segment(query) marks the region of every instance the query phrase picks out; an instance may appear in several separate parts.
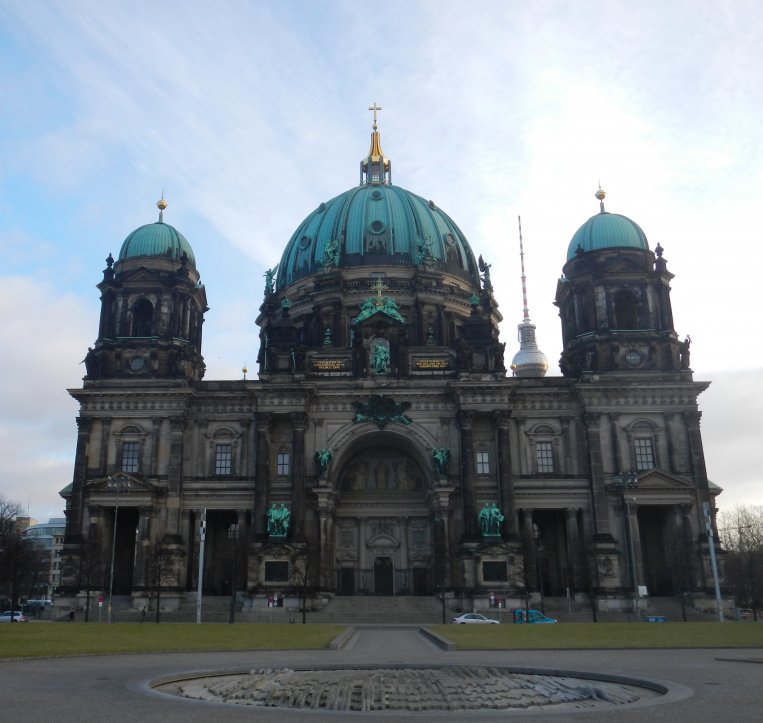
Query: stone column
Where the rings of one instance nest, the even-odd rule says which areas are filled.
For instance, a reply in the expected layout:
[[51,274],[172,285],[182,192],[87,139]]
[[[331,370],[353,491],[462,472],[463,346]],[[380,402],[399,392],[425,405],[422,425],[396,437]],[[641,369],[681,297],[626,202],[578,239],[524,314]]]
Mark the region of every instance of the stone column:
[[501,531],[513,537],[518,537],[518,514],[515,503],[512,471],[511,467],[510,428],[510,419],[511,413],[507,411],[495,412],[494,423],[497,429],[498,463],[498,472],[500,499],[499,506],[505,518]]
[[566,521],[567,553],[568,579],[568,583],[571,595],[573,594],[578,581],[584,581],[583,571],[579,568],[582,557],[580,546],[580,539],[577,516],[577,510],[573,508],[569,508],[565,509]]
[[625,469],[623,463],[621,452],[619,430],[617,420],[617,415],[610,413],[609,416],[610,423],[611,445],[613,469],[617,472],[621,472]]
[[[689,455],[691,466],[691,471],[697,490],[700,503],[697,507],[697,529],[704,530],[704,521],[702,503],[708,502],[712,513],[713,507],[709,492],[709,487],[700,430],[701,412],[697,411],[683,412],[688,435],[689,449]],[[714,513],[712,519],[714,531],[714,539],[717,539],[717,533]]]
[[92,429],[92,418],[76,417],[78,429],[73,478],[72,493],[66,528],[66,542],[78,543],[82,539],[83,527],[84,499],[84,486],[87,475],[87,450],[90,433]]
[[242,476],[248,478],[251,476],[250,463],[250,450],[249,441],[250,420],[245,418],[239,421],[241,432],[238,444],[239,448],[238,453],[238,460],[237,473]]
[[591,474],[591,488],[594,535],[611,535],[609,519],[609,510],[606,491],[602,455],[601,432],[601,413],[585,413],[586,432],[588,443],[589,463]]
[[572,447],[570,437],[570,420],[567,416],[559,419],[561,428],[560,453],[557,465],[557,474],[564,475],[577,473],[575,469],[570,469],[571,463],[573,456],[571,452]]
[[[100,420],[101,428],[101,435],[98,468],[100,475],[106,475],[108,471],[108,452],[111,439],[111,417],[104,417]],[[117,460],[117,468],[120,468],[121,460]]]
[[269,494],[269,433],[270,413],[258,414],[255,420],[256,426],[256,471],[254,505],[254,532],[256,537],[265,536],[267,532],[267,520],[266,516]]
[[168,474],[168,493],[166,501],[167,508],[166,535],[175,537],[179,535],[180,523],[180,506],[182,491],[184,444],[184,434],[187,418],[180,416],[170,418],[170,444]]
[[293,432],[293,445],[292,490],[291,494],[292,520],[294,525],[292,536],[303,538],[305,534],[305,483],[306,479],[305,448],[305,434],[307,426],[307,415],[301,412],[294,412],[289,414]]
[[463,511],[464,537],[468,539],[477,537],[476,504],[476,496],[475,492],[476,476],[473,437],[473,424],[474,412],[461,410],[458,414],[458,421],[461,432],[461,488],[463,504]]
[[150,458],[150,467],[149,474],[151,477],[155,477],[159,475],[159,468],[158,470],[161,438],[161,427],[162,421],[161,417],[151,417],[152,426],[151,441],[152,446]]
[[527,435],[525,429],[526,417],[522,416],[513,416],[513,421],[516,426],[519,452],[518,465],[518,470],[520,476],[532,473],[532,464],[528,470],[528,456],[530,452],[523,453],[523,449],[529,450],[530,446],[527,440]]

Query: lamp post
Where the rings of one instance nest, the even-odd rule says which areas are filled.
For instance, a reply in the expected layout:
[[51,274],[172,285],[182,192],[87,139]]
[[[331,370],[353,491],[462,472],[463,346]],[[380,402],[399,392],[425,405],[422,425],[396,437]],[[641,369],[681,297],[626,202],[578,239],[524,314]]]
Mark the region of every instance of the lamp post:
[[724,622],[724,617],[717,565],[715,550],[715,544],[710,507],[708,502],[703,502],[702,506],[708,545],[710,556],[712,573],[713,573],[716,604],[720,622]]
[[118,515],[119,509],[120,493],[123,489],[126,491],[130,488],[131,484],[130,480],[121,475],[107,476],[107,488],[116,490],[115,508],[112,541],[112,545],[110,567],[109,592],[107,615],[107,622],[111,624],[115,559],[115,554],[117,535]]
[[638,477],[636,473],[631,472],[626,474],[620,473],[614,476],[613,481],[616,488],[621,492],[622,496],[624,516],[624,523],[631,580],[631,584],[633,592],[633,600],[634,612],[638,621],[640,612],[639,609],[639,596],[634,545],[631,527],[631,511],[630,504],[636,501],[634,497],[628,498],[625,492],[630,489],[636,489],[638,486]]
[[202,619],[203,579],[204,568],[205,546],[207,518],[207,511],[205,507],[201,514],[201,519],[199,531],[200,536],[199,555],[198,580],[198,585],[196,607],[196,623],[201,625]]

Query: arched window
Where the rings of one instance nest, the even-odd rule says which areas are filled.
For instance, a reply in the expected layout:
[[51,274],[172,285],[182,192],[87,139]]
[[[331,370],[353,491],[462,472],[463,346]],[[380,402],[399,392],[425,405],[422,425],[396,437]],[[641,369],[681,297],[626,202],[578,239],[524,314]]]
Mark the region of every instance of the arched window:
[[211,472],[217,476],[229,476],[235,473],[237,461],[237,455],[236,451],[240,434],[229,428],[225,427],[219,427],[212,433],[208,435],[211,458]]
[[616,329],[635,329],[639,328],[637,304],[637,300],[632,291],[625,289],[621,289],[616,292],[614,296],[614,321]]
[[527,432],[529,446],[528,453],[531,474],[548,475],[563,473],[559,466],[558,460],[562,457],[559,446],[561,442],[561,432],[548,424],[538,424]]
[[145,436],[144,432],[136,426],[127,426],[115,434],[118,443],[117,454],[117,468],[124,472],[132,474],[136,474],[141,473],[143,449],[142,441]]
[[650,470],[658,467],[657,450],[658,430],[654,424],[648,421],[639,421],[630,426],[628,430],[628,436],[630,444],[633,469],[639,472]]
[[131,336],[136,337],[144,337],[153,335],[153,305],[146,299],[140,299],[132,306],[132,325]]

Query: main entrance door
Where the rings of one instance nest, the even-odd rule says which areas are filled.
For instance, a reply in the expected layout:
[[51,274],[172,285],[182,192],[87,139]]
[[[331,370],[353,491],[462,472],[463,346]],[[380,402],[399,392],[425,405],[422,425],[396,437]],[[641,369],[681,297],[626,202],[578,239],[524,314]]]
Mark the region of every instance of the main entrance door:
[[377,595],[394,595],[393,574],[393,566],[391,558],[387,557],[377,557],[374,563],[374,593]]

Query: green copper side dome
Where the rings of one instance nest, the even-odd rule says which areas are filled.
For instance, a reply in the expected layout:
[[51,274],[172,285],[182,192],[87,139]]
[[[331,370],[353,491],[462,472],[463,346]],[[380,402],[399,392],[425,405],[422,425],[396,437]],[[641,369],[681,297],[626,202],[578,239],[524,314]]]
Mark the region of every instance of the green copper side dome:
[[400,187],[385,183],[368,183],[349,190],[322,204],[305,219],[293,234],[284,251],[278,271],[277,288],[282,289],[301,278],[319,271],[328,264],[339,267],[398,265],[407,266],[425,263],[468,278],[475,286],[479,286],[479,274],[473,253],[466,239],[453,220],[433,203]]
[[573,236],[568,247],[567,257],[568,261],[574,258],[580,249],[584,252],[596,251],[611,248],[633,248],[645,250],[649,250],[647,238],[640,226],[630,219],[622,215],[605,212],[603,202],[606,193],[600,189],[595,195],[600,201],[600,212],[587,220],[577,231]]
[[122,261],[141,257],[162,257],[179,262],[185,253],[190,265],[195,267],[195,259],[193,251],[186,238],[172,226],[163,222],[163,211],[167,204],[162,200],[157,205],[160,209],[159,222],[144,225],[136,229],[125,238],[120,250],[118,260]]

